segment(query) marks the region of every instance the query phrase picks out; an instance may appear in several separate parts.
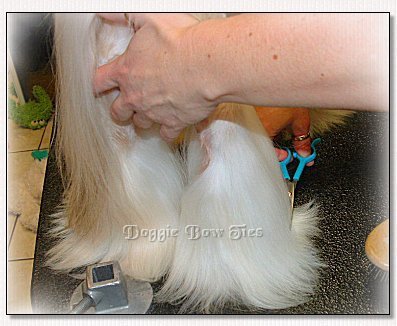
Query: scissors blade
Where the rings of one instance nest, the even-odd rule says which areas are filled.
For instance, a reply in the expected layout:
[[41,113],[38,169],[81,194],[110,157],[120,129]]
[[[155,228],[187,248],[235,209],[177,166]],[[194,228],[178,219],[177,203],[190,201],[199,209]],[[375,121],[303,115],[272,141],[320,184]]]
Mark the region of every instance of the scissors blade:
[[296,182],[292,181],[287,181],[288,191],[290,199],[291,207],[292,210],[294,206],[294,198],[295,192]]
[[295,189],[297,182],[295,181],[291,181],[287,180],[286,183],[287,181],[288,192],[290,200],[291,210],[291,221],[290,228],[292,225],[292,219],[293,215],[294,203]]

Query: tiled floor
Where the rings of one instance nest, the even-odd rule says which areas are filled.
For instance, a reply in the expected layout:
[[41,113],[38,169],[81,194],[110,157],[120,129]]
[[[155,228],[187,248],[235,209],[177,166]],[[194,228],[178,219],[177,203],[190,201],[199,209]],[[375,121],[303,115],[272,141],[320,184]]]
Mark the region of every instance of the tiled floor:
[[[7,219],[8,227],[8,286],[7,311],[9,314],[18,313],[32,313],[30,298],[30,287],[32,272],[36,234],[23,226],[20,221],[19,216],[9,212]],[[48,149],[50,145],[50,140],[52,128],[52,120],[46,127],[39,130],[32,130],[19,127],[12,121],[8,120],[8,127],[8,205],[9,209],[18,206],[16,202],[26,195],[25,189],[21,189],[21,185],[25,185],[24,178],[30,169],[35,167],[34,161],[31,155],[32,150],[43,149]],[[39,208],[32,210],[32,215],[38,219]],[[44,180],[41,180],[41,185]]]

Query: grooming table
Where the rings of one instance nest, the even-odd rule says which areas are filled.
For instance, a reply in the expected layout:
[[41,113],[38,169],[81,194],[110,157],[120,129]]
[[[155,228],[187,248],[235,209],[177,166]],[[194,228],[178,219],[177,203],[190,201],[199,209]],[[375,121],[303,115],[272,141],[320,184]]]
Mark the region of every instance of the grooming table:
[[[370,231],[382,221],[389,217],[389,115],[385,113],[362,113],[355,114],[348,124],[322,137],[322,141],[318,148],[318,156],[313,167],[305,170],[296,190],[295,205],[301,205],[313,199],[320,205],[320,219],[319,227],[322,233],[315,243],[323,260],[329,266],[321,272],[319,288],[311,301],[296,307],[280,310],[262,310],[254,313],[267,314],[389,314],[389,282],[376,279],[374,269],[367,259],[364,250],[365,240]],[[69,276],[56,273],[45,266],[44,255],[53,244],[47,233],[50,223],[50,215],[54,213],[61,200],[62,186],[61,179],[56,165],[53,151],[51,151],[48,160],[41,206],[40,218],[37,236],[31,291],[32,305],[34,313],[68,313],[69,301],[74,289],[82,282]],[[155,314],[173,314],[178,312],[178,307],[167,304],[152,303],[148,313]],[[246,310],[236,310],[226,307],[221,313],[240,313],[249,314]],[[160,288],[160,283],[152,284],[155,292]]]

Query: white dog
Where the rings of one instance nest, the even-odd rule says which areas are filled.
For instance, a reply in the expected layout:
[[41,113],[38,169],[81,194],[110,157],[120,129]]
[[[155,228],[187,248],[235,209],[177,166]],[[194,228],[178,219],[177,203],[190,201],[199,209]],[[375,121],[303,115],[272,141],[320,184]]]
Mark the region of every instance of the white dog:
[[[211,115],[211,124],[199,134],[192,127],[187,133],[182,158],[161,139],[156,126],[147,131],[136,129],[131,124],[120,126],[111,120],[110,105],[116,96],[116,92],[97,98],[92,93],[92,79],[96,68],[124,52],[133,34],[129,28],[107,24],[93,14],[58,14],[55,20],[55,42],[58,80],[57,133],[56,140],[59,160],[66,182],[63,208],[56,218],[52,233],[60,240],[49,253],[48,264],[55,269],[65,271],[99,261],[119,260],[125,273],[140,280],[154,281],[166,275],[165,285],[157,295],[158,300],[176,303],[183,302],[183,308],[198,311],[211,311],[227,303],[244,305],[253,308],[283,308],[303,303],[315,289],[320,263],[310,238],[317,233],[317,209],[311,204],[295,209],[291,228],[290,204],[287,189],[282,177],[273,147],[252,107],[232,104],[222,105]],[[125,239],[125,225],[134,226],[135,230],[178,229],[178,235],[157,241],[141,235],[133,240]]]

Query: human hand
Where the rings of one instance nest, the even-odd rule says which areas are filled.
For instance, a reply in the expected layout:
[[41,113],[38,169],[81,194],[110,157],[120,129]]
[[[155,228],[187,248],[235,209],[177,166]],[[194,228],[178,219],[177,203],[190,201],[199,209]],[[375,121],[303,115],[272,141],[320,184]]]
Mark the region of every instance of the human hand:
[[[310,128],[310,117],[309,110],[305,108],[287,108],[265,107],[256,107],[257,114],[268,134],[272,138],[278,135],[282,130],[286,129],[292,133],[293,137],[296,137],[309,134]],[[297,153],[305,158],[311,154],[311,139],[310,137],[303,140],[293,140],[293,145]],[[287,156],[287,151],[280,149],[276,149],[276,153],[280,161],[284,160]],[[311,167],[315,162],[311,162],[306,165]]]
[[[216,105],[207,100],[199,84],[201,76],[194,75],[201,72],[195,70],[190,61],[192,54],[186,41],[189,28],[200,21],[188,14],[128,14],[131,26],[135,29],[135,33],[125,53],[106,65],[99,67],[94,78],[94,89],[97,94],[113,89],[118,88],[120,93],[112,105],[111,111],[114,118],[120,121],[132,120],[135,125],[142,128],[148,128],[154,122],[161,124],[160,134],[165,139],[170,141],[178,136],[185,127],[200,121],[209,115]],[[98,15],[106,20],[119,24],[125,25],[129,23],[124,14],[103,14]]]

